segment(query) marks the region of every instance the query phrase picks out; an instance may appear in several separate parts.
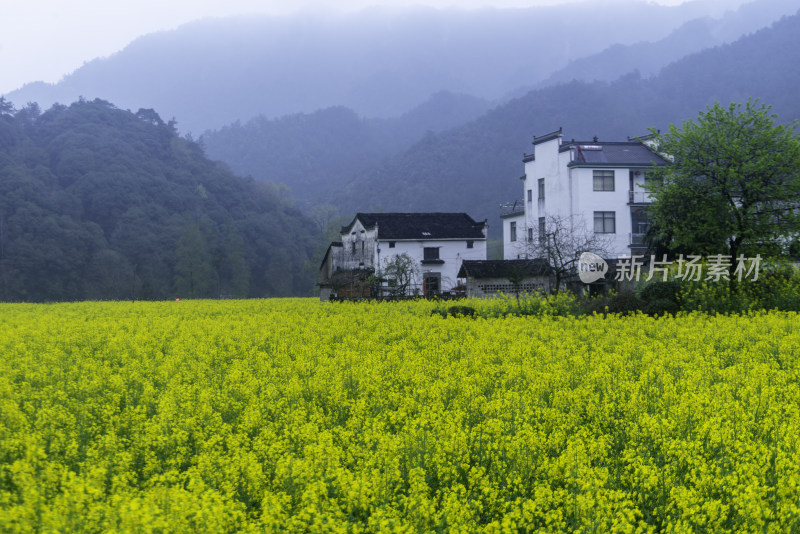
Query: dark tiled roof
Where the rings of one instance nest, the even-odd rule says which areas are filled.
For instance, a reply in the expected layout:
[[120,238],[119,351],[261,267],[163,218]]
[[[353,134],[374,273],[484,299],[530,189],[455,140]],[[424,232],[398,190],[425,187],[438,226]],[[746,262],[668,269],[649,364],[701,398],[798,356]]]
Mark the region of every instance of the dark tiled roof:
[[507,278],[518,273],[525,277],[546,276],[550,274],[550,268],[545,260],[537,259],[532,260],[464,260],[457,276],[460,278],[472,277],[470,278]]
[[342,229],[342,233],[349,233],[356,220],[360,220],[364,227],[370,229],[378,225],[378,237],[382,240],[394,239],[398,240],[415,239],[425,240],[446,239],[485,239],[484,233],[485,221],[477,222],[465,213],[358,213],[353,221],[347,226]]
[[666,165],[667,161],[651,150],[644,144],[638,141],[626,142],[591,142],[572,142],[562,145],[559,150],[574,149],[574,159],[570,166],[585,165],[610,165],[635,166]]
[[525,212],[524,207],[524,200],[520,199],[513,202],[506,203],[500,205],[500,218],[511,217],[515,216],[524,215]]
[[328,248],[327,249],[325,254],[320,265],[320,269],[324,265],[327,259],[331,253],[333,248],[339,248],[343,247],[343,243],[340,241],[336,241],[338,242],[331,242]]

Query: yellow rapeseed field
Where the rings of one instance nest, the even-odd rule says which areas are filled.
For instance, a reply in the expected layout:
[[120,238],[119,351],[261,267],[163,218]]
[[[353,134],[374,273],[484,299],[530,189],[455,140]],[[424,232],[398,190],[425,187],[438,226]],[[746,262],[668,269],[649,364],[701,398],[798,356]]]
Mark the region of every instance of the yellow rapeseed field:
[[800,317],[797,313],[763,312],[737,316],[684,315],[657,319],[642,315],[631,316],[462,318],[431,315],[434,303],[321,303],[313,299],[86,303],[45,305],[3,304],[0,313],[0,532],[561,532],[800,532]]

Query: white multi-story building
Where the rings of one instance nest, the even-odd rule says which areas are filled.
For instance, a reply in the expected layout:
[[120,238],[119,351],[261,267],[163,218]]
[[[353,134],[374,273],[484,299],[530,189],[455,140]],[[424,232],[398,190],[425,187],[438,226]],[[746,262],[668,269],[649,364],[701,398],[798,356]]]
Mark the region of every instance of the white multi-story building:
[[[488,226],[486,221],[477,222],[465,213],[358,213],[350,224],[341,229],[341,241],[331,243],[321,264],[321,298],[326,299],[333,295],[356,298],[375,296],[374,292],[390,291],[394,281],[385,271],[394,258],[404,254],[413,261],[409,267],[413,278],[405,292],[410,295],[433,295],[452,290],[458,283],[457,277],[463,260],[486,260],[486,239]],[[379,285],[375,285],[376,274],[381,279]]]
[[585,230],[605,239],[608,260],[644,252],[644,235],[650,227],[644,207],[650,202],[647,186],[648,173],[653,167],[668,164],[642,140],[630,138],[626,141],[564,141],[560,130],[533,138],[534,152],[524,156],[523,196],[522,207],[503,207],[504,259],[526,258],[531,250],[530,244],[544,231],[544,225],[554,217],[584,225]]

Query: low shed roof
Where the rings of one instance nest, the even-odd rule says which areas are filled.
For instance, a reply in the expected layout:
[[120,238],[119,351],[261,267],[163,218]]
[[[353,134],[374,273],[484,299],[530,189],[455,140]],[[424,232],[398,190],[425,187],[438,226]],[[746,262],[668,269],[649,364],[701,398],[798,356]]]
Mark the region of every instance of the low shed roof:
[[533,259],[531,260],[464,260],[457,276],[460,278],[500,278],[505,279],[518,276],[529,277],[548,276],[550,273],[550,266],[545,260],[539,259]]

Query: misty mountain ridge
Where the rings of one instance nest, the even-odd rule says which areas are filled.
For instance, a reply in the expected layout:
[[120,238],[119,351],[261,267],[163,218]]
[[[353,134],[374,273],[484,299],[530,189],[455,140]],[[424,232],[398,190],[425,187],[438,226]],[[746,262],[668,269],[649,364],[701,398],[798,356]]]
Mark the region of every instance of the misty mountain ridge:
[[681,25],[664,38],[656,40],[649,40],[627,45],[615,44],[597,53],[570,61],[568,65],[554,72],[534,86],[517,88],[510,96],[516,97],[524,95],[528,91],[574,80],[585,81],[612,81],[635,70],[644,77],[656,76],[665,66],[686,56],[712,47],[730,43],[745,35],[769,26],[783,16],[795,14],[798,8],[796,0],[759,0],[744,4],[735,10],[728,10],[717,16],[707,16],[693,19]]
[[[288,186],[299,205],[305,206],[329,202],[345,184],[356,176],[383,173],[382,167],[417,143],[422,146],[435,145],[440,133],[476,119],[498,104],[442,91],[421,106],[397,119],[363,119],[350,109],[332,108],[309,114],[298,114],[278,119],[269,119],[263,116],[204,134],[202,140],[209,156],[227,163],[234,172]],[[716,36],[729,35],[744,28],[741,22],[743,15],[766,3],[762,0],[744,6],[737,12],[728,12],[720,19],[701,19],[685,24],[668,38],[675,41],[695,26],[702,25],[707,36],[713,27]],[[643,75],[636,71],[636,56],[630,61],[595,62],[605,74],[613,72],[612,67],[627,73],[617,85],[640,87]],[[627,128],[617,128],[611,132],[617,137],[643,132],[650,123],[623,111],[621,116],[608,118],[604,127],[627,121]],[[580,104],[557,98],[558,93],[568,94],[573,88],[559,84],[541,94],[555,95],[546,99],[561,103],[562,109],[550,111],[569,122],[569,116],[581,108]],[[786,2],[772,2],[772,11],[752,17],[754,25],[786,7]],[[375,207],[384,207],[388,203],[368,200],[362,192],[373,190],[359,188],[348,198],[356,198]],[[396,176],[391,187],[396,188],[414,180]],[[516,140],[507,138],[513,147],[531,133],[520,133]],[[472,161],[471,169],[484,168],[484,162]],[[585,69],[581,73],[592,79],[592,69]],[[634,94],[630,97],[636,102],[647,96]],[[401,190],[394,197],[395,201],[406,196]],[[412,197],[417,198],[423,195],[422,186]],[[487,159],[503,167],[503,162],[497,162],[491,155]],[[595,132],[587,132],[588,138],[599,132],[595,123]],[[662,115],[663,120],[670,121],[671,115]],[[645,55],[651,51],[648,47],[643,47]],[[477,147],[474,154],[484,154]],[[666,109],[672,104],[666,103],[662,106]],[[473,155],[463,155],[468,161]],[[408,204],[416,206],[419,200]],[[509,117],[510,125],[516,121]]]
[[331,189],[351,179],[353,175],[407,149],[429,132],[440,132],[473,120],[490,109],[491,104],[487,101],[466,95],[440,92],[421,105],[397,118],[387,119],[368,119],[360,117],[352,110],[340,106],[328,108],[311,113],[290,115],[275,119],[256,117],[243,124],[239,122],[204,134],[201,141],[209,158],[224,162],[234,173],[288,186],[297,203],[305,206],[322,202]]
[[153,108],[163,116],[175,118],[181,131],[201,132],[260,115],[270,118],[344,105],[364,117],[394,117],[403,114],[442,89],[490,100],[498,99],[520,86],[537,84],[570,61],[615,44],[629,45],[647,40],[661,39],[687,21],[718,12],[720,2],[696,1],[672,7],[630,0],[614,2],[591,2],[520,9],[437,10],[430,8],[374,8],[333,17],[328,13],[210,19],[185,25],[175,30],[143,36],[109,58],[93,60],[55,84],[32,83],[6,96],[17,104],[36,100],[43,109],[55,102],[72,102],[81,97],[106,99],[125,109]]
[[405,152],[374,168],[366,169],[332,194],[328,201],[346,211],[371,209],[377,206],[388,211],[465,211],[477,218],[490,218],[490,232],[497,237],[499,230],[498,205],[522,196],[518,178],[522,170],[522,155],[532,150],[531,137],[562,127],[567,138],[615,140],[648,133],[648,127],[662,128],[696,118],[698,113],[716,101],[726,104],[756,98],[770,106],[781,122],[788,123],[800,118],[800,96],[796,90],[800,82],[800,18],[797,14],[729,44],[698,52],[665,67],[658,76],[647,78],[633,72],[612,82],[570,82],[533,91],[494,109],[471,122],[439,134],[430,134]]

